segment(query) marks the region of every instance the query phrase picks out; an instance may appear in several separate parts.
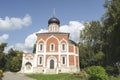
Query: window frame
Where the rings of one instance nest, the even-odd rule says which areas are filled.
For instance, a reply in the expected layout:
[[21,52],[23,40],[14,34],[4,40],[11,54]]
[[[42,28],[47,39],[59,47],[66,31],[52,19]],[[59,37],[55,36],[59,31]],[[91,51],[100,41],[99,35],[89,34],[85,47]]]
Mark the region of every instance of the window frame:
[[43,51],[44,50],[44,46],[43,43],[39,43],[41,44],[38,44],[38,51]]
[[43,56],[39,56],[38,59],[38,65],[42,65],[43,63]]
[[62,60],[60,61],[62,61],[62,65],[66,65],[66,56],[62,56]]
[[50,45],[50,51],[55,51],[55,45],[56,44],[52,43]]
[[[66,45],[67,44],[63,43],[61,45],[61,51],[66,51]],[[63,46],[64,44],[64,48]]]

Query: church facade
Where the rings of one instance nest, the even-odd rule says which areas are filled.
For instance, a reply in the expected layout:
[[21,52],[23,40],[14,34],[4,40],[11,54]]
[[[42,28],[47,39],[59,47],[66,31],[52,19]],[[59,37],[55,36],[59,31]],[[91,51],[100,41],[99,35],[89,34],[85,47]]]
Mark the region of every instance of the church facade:
[[59,32],[60,25],[60,21],[55,17],[53,17],[48,20],[48,32],[44,33],[38,33],[36,34],[37,38],[36,45],[36,53],[32,54],[28,53],[24,53],[23,56],[22,62],[21,73],[38,73],[49,74],[66,73],[70,73],[79,72],[80,68],[79,67],[79,51],[77,45],[74,41],[70,40],[69,37],[70,34],[65,32]]

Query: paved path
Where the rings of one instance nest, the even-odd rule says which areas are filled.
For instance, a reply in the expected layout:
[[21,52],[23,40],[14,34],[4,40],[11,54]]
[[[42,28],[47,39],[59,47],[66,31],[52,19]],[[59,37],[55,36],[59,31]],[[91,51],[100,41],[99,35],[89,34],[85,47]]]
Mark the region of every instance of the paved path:
[[2,80],[35,80],[37,79],[33,79],[28,77],[23,74],[19,73],[6,72],[4,74],[4,78],[3,76]]

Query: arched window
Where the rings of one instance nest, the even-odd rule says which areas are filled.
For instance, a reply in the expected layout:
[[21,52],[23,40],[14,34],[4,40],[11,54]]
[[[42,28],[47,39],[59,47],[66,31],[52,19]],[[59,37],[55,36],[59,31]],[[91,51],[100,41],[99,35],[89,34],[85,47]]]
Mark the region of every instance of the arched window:
[[43,51],[43,44],[42,43],[38,45],[38,49],[39,51]]
[[66,56],[62,56],[62,64],[65,65],[66,63]]
[[54,44],[50,44],[50,51],[55,51],[55,45]]
[[38,59],[38,64],[41,65],[42,65],[42,58],[43,60],[42,56],[39,56]]
[[66,44],[63,43],[61,46],[62,51],[66,51]]

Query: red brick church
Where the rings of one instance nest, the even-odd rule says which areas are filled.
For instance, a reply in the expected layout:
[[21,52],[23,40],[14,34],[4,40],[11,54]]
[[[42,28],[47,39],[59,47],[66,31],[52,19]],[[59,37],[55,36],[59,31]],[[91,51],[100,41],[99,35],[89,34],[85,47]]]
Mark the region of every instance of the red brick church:
[[59,31],[60,25],[60,20],[55,17],[53,17],[48,20],[48,32],[44,33],[38,33],[36,34],[37,38],[36,45],[36,52],[35,54],[25,53],[24,52],[23,57],[21,71],[23,73],[42,73],[47,74],[51,73],[55,74],[60,73],[68,73],[79,72],[80,68],[79,67],[79,51],[77,46],[75,42],[69,39],[69,37],[70,33],[62,32]]

